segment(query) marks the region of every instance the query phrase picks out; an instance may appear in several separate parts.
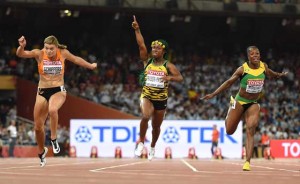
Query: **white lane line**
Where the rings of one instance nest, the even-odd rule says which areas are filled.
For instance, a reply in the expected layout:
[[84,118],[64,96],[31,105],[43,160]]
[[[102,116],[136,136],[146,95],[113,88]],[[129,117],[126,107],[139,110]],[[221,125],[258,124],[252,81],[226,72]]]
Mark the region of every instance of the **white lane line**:
[[94,172],[98,172],[103,170],[116,168],[129,166],[136,165],[144,163],[146,163],[149,161],[139,161],[141,162],[136,162],[132,163],[124,164],[112,166],[99,168],[97,169],[90,170],[88,171]]
[[275,168],[262,166],[251,165],[254,167],[263,168],[273,170],[277,170],[291,172],[300,173],[300,171],[294,170],[284,169],[278,168],[280,169],[277,168]]
[[183,159],[180,160],[194,172],[199,172],[197,169]]
[[[69,163],[53,164],[46,164],[45,168],[46,167],[61,166],[77,165],[86,164],[95,164],[101,162],[100,160],[98,161],[89,161],[85,162],[73,163]],[[25,166],[9,167],[4,168],[0,168],[0,170],[18,169],[34,168],[40,168],[38,161],[35,165]]]
[[122,175],[128,175],[149,176],[157,176],[174,177],[185,177],[192,178],[207,177],[211,177],[208,175],[198,175],[192,174],[190,171],[190,174],[186,174],[172,173],[162,173],[164,172],[158,173],[159,172],[151,173],[147,172],[149,171],[143,172],[140,171],[142,170],[135,170],[135,172],[129,171],[125,171],[121,172],[117,171],[99,171],[100,173],[107,174],[112,174],[117,175],[115,174]]
[[[267,167],[265,166],[251,165],[251,167],[264,168],[262,169],[276,170],[283,171],[292,172],[299,173],[300,171],[298,170],[292,170],[279,168]],[[232,163],[228,163],[234,165],[238,165],[242,166],[244,164]]]
[[27,162],[23,161],[25,162],[20,162],[16,163],[16,161],[11,161],[7,160],[6,162],[0,163],[0,165],[6,165],[13,164],[18,165],[33,164],[37,162],[34,161],[25,161]]
[[41,174],[36,172],[32,173],[26,173],[10,172],[4,172],[0,171],[0,174],[12,175],[16,176],[15,175],[32,176],[45,176],[49,177],[47,176],[60,177],[65,177],[68,175],[60,174],[53,174],[45,173]]
[[278,165],[283,166],[281,165],[288,166],[295,166],[300,168],[300,163],[298,164],[289,163],[283,162],[273,163],[275,162],[271,162],[266,164],[274,165]]

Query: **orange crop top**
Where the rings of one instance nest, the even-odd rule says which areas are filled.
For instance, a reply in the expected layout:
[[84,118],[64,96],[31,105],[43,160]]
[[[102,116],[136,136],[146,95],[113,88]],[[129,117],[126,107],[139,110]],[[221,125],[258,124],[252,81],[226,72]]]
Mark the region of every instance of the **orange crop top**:
[[60,75],[64,74],[65,62],[66,61],[61,58],[61,52],[58,48],[57,51],[57,58],[56,56],[55,60],[50,60],[46,54],[44,49],[42,49],[43,57],[42,61],[38,63],[38,70],[40,75]]

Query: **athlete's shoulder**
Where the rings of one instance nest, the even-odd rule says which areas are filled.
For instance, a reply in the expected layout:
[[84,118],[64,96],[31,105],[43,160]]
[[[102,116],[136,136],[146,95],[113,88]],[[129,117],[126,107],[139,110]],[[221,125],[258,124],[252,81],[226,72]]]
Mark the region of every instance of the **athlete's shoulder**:
[[246,61],[240,66],[244,68],[249,68],[249,66],[247,62]]
[[240,76],[244,74],[245,69],[244,65],[240,66],[236,69],[235,75],[236,74],[240,75]]
[[66,54],[71,53],[66,49],[62,49],[58,48],[57,51],[58,53],[62,54]]
[[32,52],[39,55],[44,53],[44,49],[33,49]]
[[148,58],[144,61],[143,61],[145,65],[145,67],[146,67],[151,64],[152,64],[152,63],[154,59],[155,58],[150,57]]
[[168,60],[165,60],[163,65],[167,66],[168,65],[175,65],[173,64]]
[[268,66],[265,62],[261,61],[260,62],[260,67],[265,70],[266,70],[266,69]]
[[59,58],[61,56],[63,58],[68,58],[72,57],[72,54],[68,51],[70,50],[64,49],[58,49],[57,53]]
[[39,62],[41,59],[47,58],[47,55],[45,53],[45,49],[35,49],[33,50],[32,50],[38,58]]

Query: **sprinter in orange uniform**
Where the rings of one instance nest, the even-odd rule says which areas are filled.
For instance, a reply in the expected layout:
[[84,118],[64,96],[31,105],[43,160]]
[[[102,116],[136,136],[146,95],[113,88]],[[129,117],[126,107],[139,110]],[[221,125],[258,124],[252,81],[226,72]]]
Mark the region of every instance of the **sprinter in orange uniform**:
[[42,50],[38,49],[34,49],[30,51],[24,49],[26,45],[26,40],[24,36],[21,36],[18,40],[19,46],[16,52],[16,56],[23,58],[35,58],[38,64],[39,81],[36,99],[34,109],[34,121],[35,125],[36,141],[37,141],[40,161],[40,166],[44,167],[46,163],[46,159],[45,159],[48,149],[44,146],[45,141],[45,137],[44,124],[49,114],[50,119],[51,133],[51,140],[53,151],[55,154],[59,153],[60,149],[56,139],[57,133],[56,134],[58,123],[58,111],[66,100],[66,91],[64,87],[64,79],[65,59],[81,66],[92,70],[97,68],[97,63],[89,63],[80,57],[74,55],[67,50],[67,46],[59,44],[58,39],[54,36],[48,36],[44,41],[44,47]]

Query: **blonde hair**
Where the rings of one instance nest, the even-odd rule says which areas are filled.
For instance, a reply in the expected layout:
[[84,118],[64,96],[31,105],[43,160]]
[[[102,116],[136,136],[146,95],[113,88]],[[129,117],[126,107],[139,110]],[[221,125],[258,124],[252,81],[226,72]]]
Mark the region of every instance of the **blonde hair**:
[[51,44],[55,45],[59,48],[61,49],[65,49],[68,47],[66,45],[60,44],[59,44],[58,40],[55,36],[51,35],[51,36],[46,37],[44,41],[44,45],[46,43],[47,44]]

